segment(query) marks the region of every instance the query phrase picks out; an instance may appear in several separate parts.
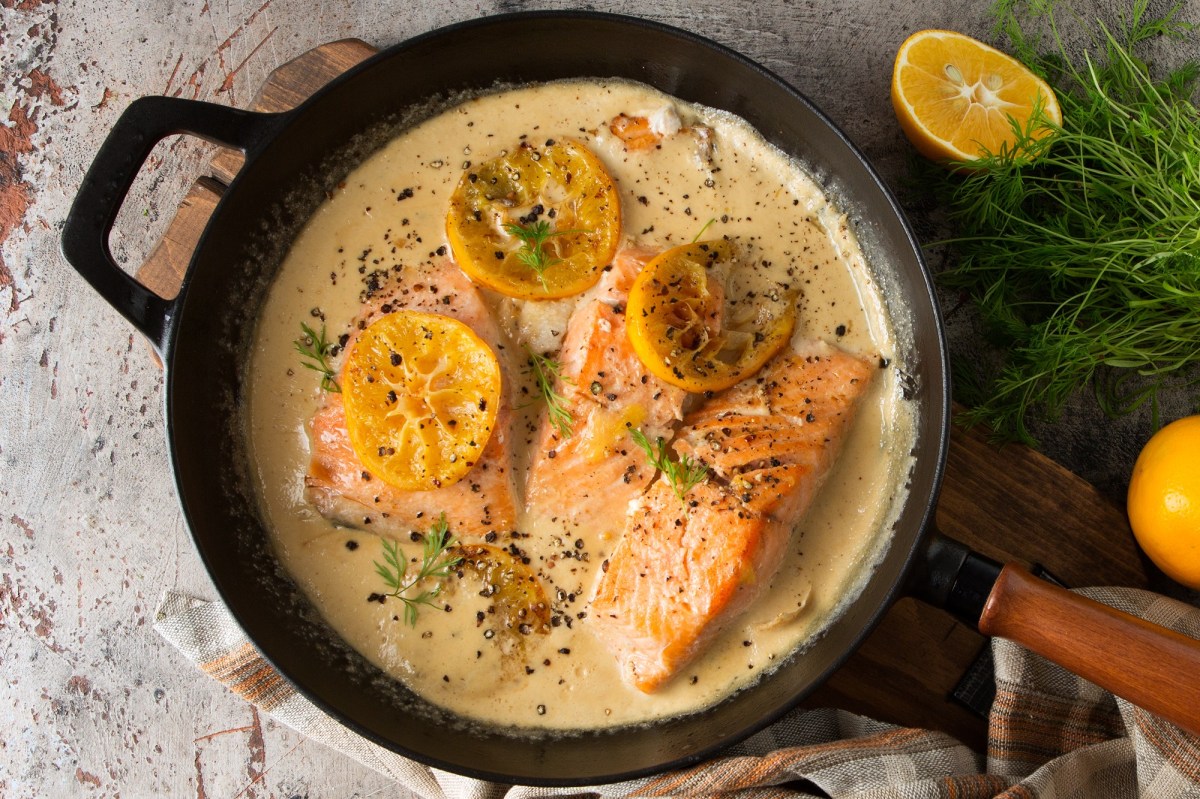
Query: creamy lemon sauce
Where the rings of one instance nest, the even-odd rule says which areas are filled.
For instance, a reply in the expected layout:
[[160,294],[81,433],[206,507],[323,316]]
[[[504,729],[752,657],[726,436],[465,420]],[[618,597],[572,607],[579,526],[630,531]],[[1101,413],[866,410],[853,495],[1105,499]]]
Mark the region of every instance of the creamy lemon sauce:
[[[285,260],[260,317],[250,368],[250,447],[265,515],[280,559],[332,627],[360,653],[432,702],[467,717],[496,724],[566,730],[636,723],[702,709],[762,676],[822,629],[863,579],[882,550],[907,472],[913,425],[897,381],[895,342],[882,300],[844,217],[806,173],[735,117],[682,103],[636,83],[596,81],[558,83],[479,96],[407,130],[353,171],[308,222]],[[564,530],[550,518],[520,518],[520,539],[498,543],[517,546],[542,581],[559,623],[546,634],[499,635],[471,578],[449,580],[436,608],[422,607],[415,628],[405,624],[400,602],[371,597],[387,590],[374,565],[383,560],[381,540],[372,531],[339,527],[319,515],[303,498],[310,447],[305,423],[324,403],[317,373],[302,368],[294,346],[302,322],[327,325],[332,340],[347,331],[367,288],[378,285],[395,266],[439,262],[449,256],[444,224],[449,197],[464,170],[528,139],[535,142],[568,135],[585,143],[607,165],[621,193],[624,243],[660,250],[693,240],[712,219],[704,237],[734,236],[750,255],[745,281],[771,281],[799,292],[795,344],[819,338],[880,364],[834,472],[795,533],[777,575],[746,614],[734,620],[705,652],[664,688],[649,696],[622,683],[612,658],[589,633],[585,606],[600,565],[617,543],[612,531]],[[525,343],[540,351],[556,350],[575,301],[515,301],[484,291],[515,352]],[[648,116],[665,137],[658,148],[628,153],[606,124],[621,113]],[[512,437],[524,466],[540,420],[539,407],[519,409]],[[514,397],[529,378],[515,363],[501,358]],[[406,553],[420,560],[420,546],[401,536]]]

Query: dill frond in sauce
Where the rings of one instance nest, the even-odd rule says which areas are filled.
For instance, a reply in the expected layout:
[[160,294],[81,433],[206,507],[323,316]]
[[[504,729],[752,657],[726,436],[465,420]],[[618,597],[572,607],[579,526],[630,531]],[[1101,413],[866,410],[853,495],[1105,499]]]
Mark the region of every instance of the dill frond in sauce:
[[546,406],[548,419],[562,438],[570,437],[574,420],[572,414],[566,407],[566,398],[555,391],[554,384],[561,376],[561,363],[555,359],[526,347],[529,358],[528,363],[537,385],[538,390]]
[[636,445],[644,451],[650,464],[664,475],[678,498],[683,501],[687,492],[704,480],[708,472],[707,466],[688,455],[683,455],[677,460],[672,460],[668,453],[664,439],[660,437],[652,444],[640,429],[634,428],[629,432]]
[[336,373],[329,361],[333,351],[333,344],[327,339],[326,328],[322,325],[319,335],[312,327],[301,321],[302,336],[295,340],[294,345],[302,360],[302,366],[321,374],[321,390],[340,394],[341,389],[335,378]]
[[[446,516],[443,512],[424,537],[424,542],[421,563],[415,574],[409,577],[407,559],[396,542],[388,538],[382,538],[384,563],[374,562],[377,572],[391,590],[389,593],[371,596],[392,597],[403,602],[405,622],[410,626],[415,626],[420,605],[435,606],[434,600],[441,592],[445,580],[462,559],[461,556],[448,555],[448,550],[455,546],[455,541],[449,534]],[[433,586],[413,595],[410,592],[420,584],[430,580],[436,581]]]

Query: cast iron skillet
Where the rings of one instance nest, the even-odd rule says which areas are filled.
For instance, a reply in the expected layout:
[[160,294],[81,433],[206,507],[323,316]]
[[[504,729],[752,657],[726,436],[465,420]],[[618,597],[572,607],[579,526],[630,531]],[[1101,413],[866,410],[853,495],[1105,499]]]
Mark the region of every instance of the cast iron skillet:
[[[64,230],[63,253],[85,279],[154,343],[165,365],[167,431],[177,487],[195,543],[221,597],[264,655],[312,701],[364,736],[424,763],[470,776],[523,784],[580,785],[620,780],[696,762],[779,718],[841,665],[904,588],[957,612],[986,632],[1021,638],[1042,651],[1057,645],[1035,625],[1014,624],[999,597],[1016,588],[1022,612],[1066,614],[1068,628],[1113,615],[1058,596],[1046,601],[1043,584],[995,564],[930,531],[946,451],[949,389],[941,321],[920,250],[897,204],[863,157],[820,111],[780,79],[732,51],[687,32],[623,16],[570,12],[503,15],[444,28],[393,47],[352,70],[291,113],[264,116],[204,103],[154,97],[136,100],[119,120],[85,178]],[[908,497],[872,578],[820,639],[765,680],[702,714],[608,734],[526,738],[430,716],[424,706],[341,645],[315,643],[328,634],[276,565],[250,491],[240,439],[243,350],[260,298],[290,237],[353,159],[365,154],[388,121],[455,91],[578,76],[622,77],[642,81],[677,97],[730,111],[748,120],[772,143],[810,164],[850,213],[895,315],[912,321],[901,328],[901,350],[919,420]],[[107,244],[114,217],[140,166],[157,140],[181,131],[245,150],[246,164],[219,204],[195,253],[178,297],[168,300],[147,291],[114,263]],[[1200,696],[1183,681],[1196,673],[1200,655],[1185,638],[1154,630],[1147,635],[1159,654],[1137,656],[1143,664],[1178,658],[1158,676],[1176,696],[1152,706],[1200,729]],[[1109,628],[1089,636],[1073,631],[1064,663],[1083,668],[1115,635]],[[1126,696],[1147,677],[1127,666],[1132,676],[1112,685]]]

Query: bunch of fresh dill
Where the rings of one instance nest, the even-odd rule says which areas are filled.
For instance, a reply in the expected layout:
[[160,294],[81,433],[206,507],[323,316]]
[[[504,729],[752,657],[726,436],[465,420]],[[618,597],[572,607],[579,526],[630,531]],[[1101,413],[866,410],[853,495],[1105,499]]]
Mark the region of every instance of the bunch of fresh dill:
[[1158,392],[1166,386],[1192,391],[1200,381],[1200,116],[1194,100],[1200,66],[1192,62],[1160,75],[1138,56],[1150,40],[1163,36],[1192,38],[1194,29],[1180,20],[1180,5],[1152,19],[1145,0],[1136,0],[1117,29],[1069,16],[1087,43],[1081,56],[1073,56],[1054,0],[999,0],[993,7],[999,32],[1010,38],[1010,52],[1053,86],[1062,109],[1063,125],[1041,139],[1030,135],[1048,122],[1037,112],[1025,128],[1014,124],[1017,144],[970,164],[971,172],[934,175],[936,197],[949,211],[953,267],[938,276],[943,285],[965,292],[975,301],[1002,360],[998,373],[982,374],[978,364],[955,363],[958,398],[970,406],[964,420],[989,424],[999,438],[1035,444],[1027,418],[1055,419],[1070,395],[1090,383],[1105,411],[1116,416],[1151,401],[1157,426]]

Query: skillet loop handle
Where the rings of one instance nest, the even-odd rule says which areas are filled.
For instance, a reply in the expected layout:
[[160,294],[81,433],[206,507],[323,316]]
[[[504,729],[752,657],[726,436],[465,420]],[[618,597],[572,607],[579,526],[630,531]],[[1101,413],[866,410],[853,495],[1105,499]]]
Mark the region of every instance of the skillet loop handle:
[[82,183],[66,221],[62,239],[63,256],[94,289],[148,338],[162,357],[178,299],[168,301],[146,288],[120,267],[113,258],[108,242],[115,218],[135,178],[154,146],[170,134],[185,133],[250,152],[267,139],[278,115],[258,114],[209,103],[165,97],[146,97],[134,101],[121,116],[99,150]]

